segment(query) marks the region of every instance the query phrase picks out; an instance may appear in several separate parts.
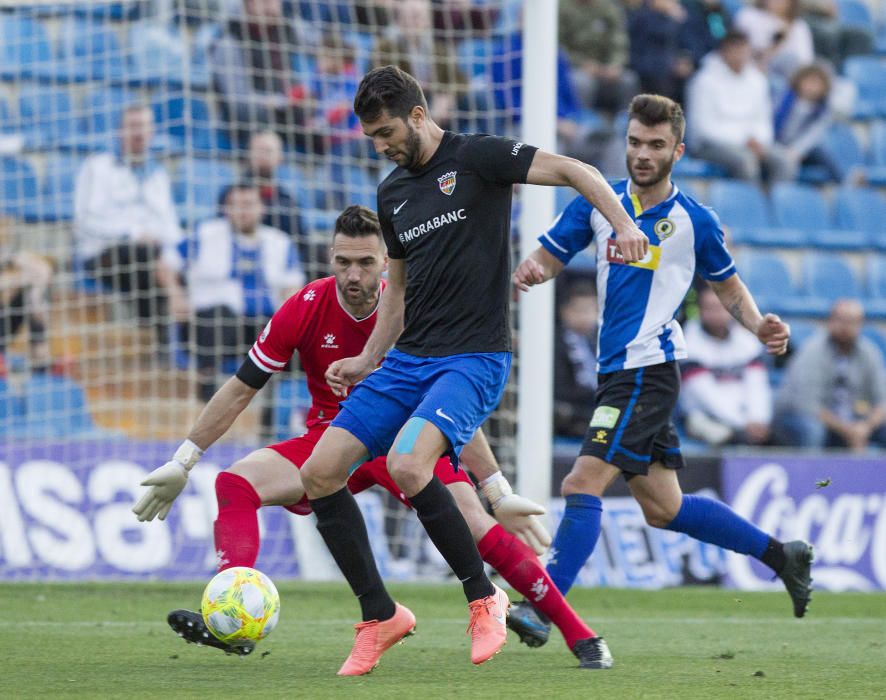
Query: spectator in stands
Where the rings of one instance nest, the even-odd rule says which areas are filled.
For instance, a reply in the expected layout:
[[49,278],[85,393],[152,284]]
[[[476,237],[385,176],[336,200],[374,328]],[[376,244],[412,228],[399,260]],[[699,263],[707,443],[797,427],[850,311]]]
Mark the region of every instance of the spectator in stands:
[[841,67],[844,60],[849,56],[870,54],[873,50],[874,42],[873,27],[848,26],[843,24],[839,18],[839,12],[836,0],[800,0],[799,4],[801,17],[806,21],[811,30],[816,54],[828,60],[837,67]]
[[787,179],[790,169],[782,153],[774,147],[773,112],[767,79],[753,63],[750,45],[746,34],[731,30],[724,37],[717,52],[710,54],[690,83],[688,90],[688,137],[693,155],[716,164],[725,169],[730,177],[759,182],[764,174],[771,181]]
[[492,29],[499,17],[501,11],[490,4],[478,6],[471,0],[433,0],[433,23],[435,31],[438,37],[454,33],[461,38],[474,38],[485,35]]
[[[292,194],[279,182],[277,172],[283,160],[283,150],[282,141],[277,133],[271,130],[262,130],[252,135],[249,142],[248,161],[246,179],[252,181],[258,186],[264,209],[262,224],[288,233],[303,262],[314,261],[316,256],[312,252],[309,230],[300,215],[298,205]],[[224,206],[225,191],[220,197],[220,206]],[[326,265],[324,250],[324,258],[321,262]]]
[[702,60],[707,54],[716,49],[726,32],[731,20],[721,0],[684,0],[683,5],[687,14],[686,20],[681,27],[679,45],[696,69],[701,64]]
[[241,355],[246,352],[277,307],[304,283],[305,277],[294,244],[283,231],[261,224],[264,210],[258,187],[249,182],[230,186],[225,195],[224,216],[204,221],[198,225],[193,240],[166,254],[171,263],[186,275],[190,299],[196,318],[194,333],[197,349],[196,357],[199,379],[199,393],[202,400],[208,400],[215,391],[215,376],[224,358]]
[[13,233],[13,220],[5,217],[0,217],[0,378],[6,374],[5,354],[7,347],[22,327],[27,326],[28,330],[29,353],[28,358],[32,371],[46,371],[51,364],[50,350],[46,335],[46,327],[48,320],[48,289],[53,273],[52,265],[40,256],[23,250],[17,250],[12,243]]
[[639,84],[636,74],[627,67],[629,55],[629,43],[624,12],[615,0],[559,0],[559,44],[565,49],[574,68],[573,77],[579,96],[587,106],[612,114],[626,107],[631,98],[638,92]]
[[680,48],[681,29],[687,20],[687,13],[678,0],[647,0],[629,16],[628,29],[630,40],[630,66],[639,77],[641,90],[648,93],[662,94],[682,103],[685,83],[695,68],[689,55]]
[[431,0],[399,0],[394,6],[395,22],[388,29],[387,35],[378,42],[373,62],[373,66],[395,65],[414,76],[421,84],[436,122],[447,129],[456,129],[457,111],[468,112],[477,109],[478,104],[470,88],[470,81],[458,68],[453,56],[455,49],[454,42],[435,38]]
[[591,283],[578,281],[566,288],[565,298],[559,305],[558,313],[559,323],[555,331],[554,371],[554,430],[558,436],[582,437],[585,433],[592,414],[597,383],[596,337],[597,333],[597,300],[595,288]]
[[310,84],[311,93],[316,103],[315,116],[327,126],[326,138],[328,142],[327,151],[332,153],[350,155],[358,158],[364,155],[363,150],[366,141],[352,105],[361,77],[358,73],[354,49],[337,34],[331,34],[323,37],[316,53],[316,69],[311,77]]
[[823,139],[833,120],[833,110],[830,103],[831,83],[831,73],[824,63],[814,63],[797,70],[791,77],[789,86],[777,103],[774,118],[774,133],[777,146],[781,149],[791,172],[791,177],[795,176],[801,166],[819,166],[825,169],[830,180],[841,183],[846,174],[838,163],[822,146]]
[[781,442],[788,445],[807,447],[848,447],[855,451],[863,450],[872,444],[886,447],[886,369],[882,355],[871,341],[861,335],[864,319],[863,306],[856,300],[839,300],[832,307],[826,330],[806,341],[788,365],[787,375],[776,399],[776,429]]
[[815,58],[811,31],[808,25],[799,15],[799,0],[759,0],[755,6],[749,5],[742,8],[735,17],[734,27],[747,35],[758,66],[771,77],[785,82],[797,68],[811,63]]
[[322,149],[322,140],[316,137],[316,127],[310,117],[309,96],[305,85],[292,66],[302,44],[292,23],[284,16],[282,0],[243,0],[243,12],[228,21],[222,34],[211,48],[211,60],[214,87],[219,92],[221,113],[236,148],[246,147],[251,134],[260,128],[272,127],[290,147]]
[[116,152],[95,154],[85,160],[78,173],[75,186],[74,243],[76,260],[86,273],[108,289],[117,291],[133,302],[137,317],[158,327],[160,341],[165,343],[169,310],[177,318],[185,318],[188,312],[187,299],[176,275],[161,258],[163,247],[178,244],[182,235],[172,195],[170,179],[162,164],[152,159],[149,150],[153,132],[153,117],[150,109],[142,105],[131,105],[123,111]]
[[687,322],[685,330],[688,358],[682,365],[682,382],[681,400],[688,435],[711,445],[734,444],[764,444],[769,438],[772,409],[772,398],[767,371],[762,361],[760,344],[755,336],[737,324],[710,287],[706,285],[698,294],[699,319]]

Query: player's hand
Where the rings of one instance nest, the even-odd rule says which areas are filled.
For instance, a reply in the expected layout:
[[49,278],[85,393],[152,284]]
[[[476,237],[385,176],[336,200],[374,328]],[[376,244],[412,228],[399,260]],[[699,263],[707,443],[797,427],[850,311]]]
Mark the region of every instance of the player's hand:
[[172,460],[152,472],[140,485],[150,487],[148,491],[135,505],[132,509],[140,522],[150,521],[159,516],[159,520],[164,520],[168,514],[174,501],[184,488],[188,478],[188,471],[185,466],[176,460]]
[[644,259],[648,252],[649,241],[645,234],[633,223],[631,226],[616,232],[615,242],[625,262],[636,262]]
[[499,472],[481,482],[481,490],[491,505],[495,517],[502,526],[533,549],[538,556],[542,555],[550,545],[552,540],[550,535],[536,516],[546,514],[544,507],[528,499],[514,493],[506,478]]
[[330,364],[325,374],[325,379],[335,395],[339,397],[346,397],[349,388],[370,374],[375,368],[377,364],[360,354],[359,356],[341,359]]
[[512,280],[515,286],[521,291],[528,292],[531,286],[545,282],[545,274],[544,267],[536,260],[530,257],[521,262],[513,274]]
[[767,346],[768,353],[774,355],[783,355],[787,350],[790,334],[790,326],[781,320],[779,316],[770,313],[765,315],[758,328],[756,334],[759,340]]

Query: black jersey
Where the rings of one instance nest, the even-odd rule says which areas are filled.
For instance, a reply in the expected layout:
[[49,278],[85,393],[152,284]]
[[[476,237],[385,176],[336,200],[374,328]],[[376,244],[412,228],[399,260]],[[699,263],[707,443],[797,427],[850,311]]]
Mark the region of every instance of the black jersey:
[[509,316],[510,280],[510,221],[513,183],[525,183],[536,148],[506,138],[445,132],[437,151],[426,164],[414,172],[398,166],[378,187],[378,214],[390,258],[406,260],[405,328],[395,347],[404,352],[421,356],[444,356],[464,353],[509,351],[511,346]]

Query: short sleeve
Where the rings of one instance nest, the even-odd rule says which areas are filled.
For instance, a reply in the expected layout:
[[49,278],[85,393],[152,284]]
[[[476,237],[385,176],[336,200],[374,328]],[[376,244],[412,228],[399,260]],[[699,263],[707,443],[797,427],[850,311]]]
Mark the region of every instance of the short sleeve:
[[734,261],[726,245],[723,232],[717,215],[710,208],[703,208],[698,216],[693,216],[693,225],[695,229],[695,246],[696,264],[698,271],[704,279],[717,282],[723,281],[737,273]]
[[590,222],[593,206],[580,196],[572,200],[554,221],[545,233],[540,236],[538,240],[542,246],[564,264],[568,264],[575,255],[585,249],[591,242],[593,238],[593,230]]
[[248,353],[248,357],[258,369],[271,374],[279,372],[285,367],[299,346],[306,322],[303,307],[314,290],[306,287],[285,301],[271,318]]
[[462,146],[461,157],[465,163],[483,179],[502,184],[525,183],[533,159],[537,148],[505,137],[479,135],[471,138]]
[[392,259],[404,259],[406,256],[406,251],[398,239],[394,230],[391,220],[384,211],[382,205],[382,193],[379,188],[377,199],[378,213],[379,221],[384,241],[386,245],[388,257]]

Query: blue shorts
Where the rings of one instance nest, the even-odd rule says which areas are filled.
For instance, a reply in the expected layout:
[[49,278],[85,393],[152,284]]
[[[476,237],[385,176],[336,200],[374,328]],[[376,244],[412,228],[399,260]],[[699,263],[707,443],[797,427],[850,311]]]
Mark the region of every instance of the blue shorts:
[[411,417],[423,418],[439,429],[450,443],[450,455],[455,466],[461,450],[499,403],[510,372],[511,354],[506,352],[461,354],[441,357],[420,357],[394,350],[389,352],[380,368],[374,371],[353,389],[330,425],[348,430],[365,445],[371,459],[387,454],[400,430]]

